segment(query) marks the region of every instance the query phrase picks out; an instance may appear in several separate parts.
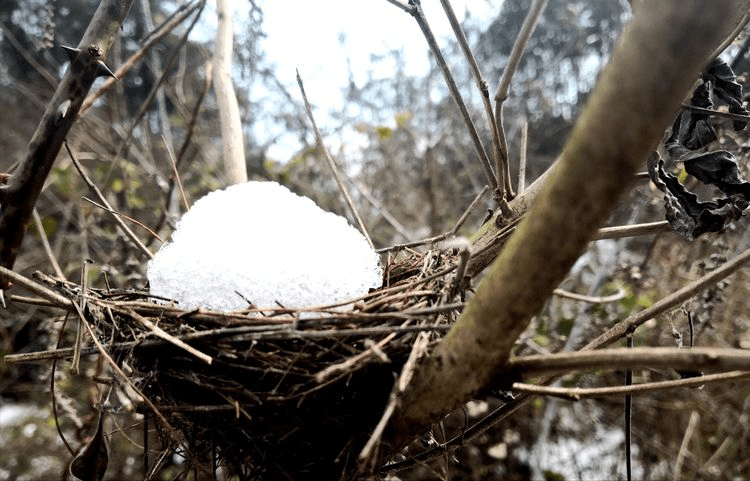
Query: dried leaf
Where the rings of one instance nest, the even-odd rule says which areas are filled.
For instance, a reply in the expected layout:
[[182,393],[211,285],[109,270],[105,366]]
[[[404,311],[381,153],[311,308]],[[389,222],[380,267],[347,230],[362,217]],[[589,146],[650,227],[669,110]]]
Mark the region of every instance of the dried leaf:
[[727,198],[721,198],[706,202],[699,201],[697,195],[687,190],[674,175],[665,171],[663,167],[663,159],[658,159],[658,162],[649,164],[649,172],[653,181],[664,193],[666,212],[666,217],[672,230],[688,240],[692,240],[707,232],[717,232],[722,230],[732,221],[741,217],[743,209],[747,207],[747,201],[741,196],[733,195]]
[[[716,58],[709,66],[703,74],[702,79],[706,82],[710,82],[713,86],[713,94],[720,100],[728,105],[730,113],[742,115],[749,115],[742,102],[742,86],[736,81],[736,77],[731,68],[728,64],[719,58]],[[747,121],[736,120],[732,122],[734,130],[743,130],[747,124]]]
[[96,432],[93,438],[83,451],[76,456],[70,465],[69,470],[71,478],[76,481],[101,481],[104,477],[108,464],[108,448],[106,439],[103,432],[103,422],[104,416],[100,412],[99,420]]
[[[714,185],[728,197],[718,197],[707,202],[699,201],[697,196],[685,188],[674,175],[665,170],[663,159],[649,161],[649,173],[655,185],[664,192],[666,216],[672,230],[690,241],[706,232],[719,232],[733,221],[739,218],[750,203],[750,184],[742,179],[734,155],[724,150],[698,153],[718,138],[711,121],[711,116],[704,111],[686,110],[678,115],[673,123],[671,135],[665,142],[665,147],[671,161],[683,161],[686,172],[705,184]],[[712,96],[729,105],[730,112],[749,115],[742,103],[742,89],[730,67],[720,59],[715,59],[702,75],[703,83],[696,87],[690,102],[691,106],[712,110],[714,106]],[[743,129],[747,123],[741,120],[732,122],[735,130]]]

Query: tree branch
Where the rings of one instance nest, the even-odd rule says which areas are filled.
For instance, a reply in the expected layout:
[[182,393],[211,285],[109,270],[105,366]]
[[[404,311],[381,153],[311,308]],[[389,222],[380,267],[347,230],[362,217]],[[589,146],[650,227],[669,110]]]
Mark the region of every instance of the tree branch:
[[[103,0],[95,12],[77,49],[67,48],[71,62],[31,139],[29,152],[9,180],[8,185],[0,187],[0,197],[2,204],[0,212],[0,266],[12,269],[18,253],[35,204],[65,138],[76,119],[82,104],[95,79],[100,76],[113,75],[103,62],[114,40],[131,5],[133,0]],[[7,289],[12,284],[7,276],[0,274],[0,289]]]
[[591,350],[519,357],[509,359],[507,366],[513,376],[517,377],[542,374],[558,374],[596,369],[657,368],[671,368],[681,370],[711,370],[722,371],[737,370],[750,371],[750,351],[745,349],[705,348],[647,347],[638,348],[622,348]]
[[513,344],[592,238],[618,200],[629,188],[636,172],[663,134],[684,96],[713,51],[726,36],[728,17],[740,0],[714,1],[709,15],[700,0],[681,2],[652,2],[649,11],[635,17],[626,29],[573,131],[557,165],[549,175],[549,182],[541,189],[529,214],[522,222],[480,284],[458,321],[429,357],[420,363],[413,381],[404,393],[401,409],[395,414],[383,439],[392,450],[405,444],[453,409],[488,387],[505,367]]
[[533,385],[522,383],[513,383],[512,388],[514,392],[520,392],[528,394],[552,396],[576,401],[581,399],[628,395],[686,387],[697,387],[705,384],[738,380],[750,379],[750,372],[744,371],[731,371],[690,378],[656,382],[645,383],[623,386],[591,388],[565,388],[550,386]]

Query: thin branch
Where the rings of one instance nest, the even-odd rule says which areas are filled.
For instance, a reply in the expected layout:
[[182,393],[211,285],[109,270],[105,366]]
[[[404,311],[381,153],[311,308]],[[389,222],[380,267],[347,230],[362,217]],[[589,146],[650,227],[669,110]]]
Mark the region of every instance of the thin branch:
[[481,199],[488,190],[488,186],[486,184],[475,197],[456,223],[452,230],[449,232],[453,235],[455,235],[465,222],[476,207]]
[[401,9],[407,13],[412,14],[412,9],[413,11],[414,7],[407,5],[402,2],[398,0],[385,0],[387,1],[393,5]]
[[16,50],[24,59],[27,62],[43,77],[52,88],[56,88],[58,84],[57,78],[45,67],[35,60],[33,56],[29,55],[27,49],[23,47],[10,30],[6,28],[2,22],[0,22],[0,31],[10,42]]
[[[587,351],[605,347],[620,339],[630,330],[634,329],[649,320],[689,299],[689,298],[732,274],[750,259],[750,248],[715,270],[707,274],[674,293],[658,301],[650,307],[636,313],[614,326],[582,348],[581,351]],[[523,393],[511,401],[493,411],[468,429],[462,435],[460,439],[455,438],[442,445],[422,453],[417,459],[422,460],[436,456],[449,446],[455,446],[464,441],[472,439],[480,435],[515,412],[534,396],[530,394]],[[557,376],[547,376],[537,381],[538,386],[553,383]],[[405,469],[414,463],[407,462],[395,463],[389,470],[398,470]]]
[[681,107],[686,110],[687,110],[712,116],[724,118],[733,120],[737,120],[746,122],[750,121],[750,115],[744,115],[710,109],[684,104]]
[[33,219],[44,250],[52,266],[56,276],[60,279],[66,279],[66,278],[52,250],[47,236],[43,226],[42,220],[36,208],[33,208],[32,215]]
[[495,103],[495,116],[498,136],[500,140],[499,149],[496,153],[496,159],[498,172],[503,169],[507,185],[511,185],[509,167],[509,158],[507,142],[503,125],[503,104],[508,97],[511,81],[518,67],[529,40],[546,5],[548,0],[534,0],[531,6],[513,46],[494,97]]
[[59,294],[33,281],[4,267],[0,266],[0,274],[10,280],[16,285],[23,287],[31,291],[54,304],[56,306],[68,310],[72,310],[73,302]]
[[600,304],[618,301],[624,298],[626,294],[624,289],[620,289],[614,294],[607,296],[589,296],[571,292],[558,288],[553,291],[553,294],[558,296],[570,299],[595,304]]
[[[410,9],[403,9],[415,19],[425,38],[431,51],[435,57],[437,65],[443,76],[451,96],[457,105],[462,119],[468,131],[475,150],[480,160],[486,177],[493,191],[497,192],[500,188],[498,179],[493,171],[487,154],[482,143],[478,133],[460,93],[450,70],[425,17],[419,0],[410,0]],[[388,0],[394,4],[400,6],[392,1]]]
[[677,481],[682,479],[681,473],[682,469],[682,465],[686,457],[689,443],[693,436],[696,427],[700,420],[700,415],[697,410],[693,410],[691,413],[688,424],[679,449],[673,472],[673,481]]
[[178,57],[181,48],[183,48],[188,39],[189,35],[201,17],[202,10],[205,5],[205,1],[201,1],[199,9],[195,16],[170,53],[168,58],[160,75],[158,75],[155,82],[140,106],[138,111],[134,117],[134,119],[125,133],[124,138],[120,143],[110,163],[110,167],[105,180],[105,186],[108,185],[109,179],[119,164],[132,139],[136,128],[148,111],[158,91],[166,79]]
[[140,323],[148,329],[155,335],[161,338],[183,350],[209,365],[211,365],[213,359],[208,355],[196,349],[161,329],[145,317],[141,316],[131,309],[126,310],[128,316]]
[[411,237],[408,231],[377,199],[373,197],[370,191],[360,182],[355,182],[354,185],[357,189],[365,198],[380,214],[405,240],[409,241]]
[[711,58],[718,57],[734,40],[744,28],[746,24],[750,21],[750,9],[747,9],[747,6],[738,4],[736,8],[744,10],[744,14],[738,19],[732,31],[728,35],[721,45],[717,47],[713,54]]
[[[488,83],[484,78],[477,63],[476,59],[469,46],[468,41],[451,5],[449,0],[441,0],[441,3],[468,64],[481,95],[491,134],[494,153],[500,152],[501,143],[490,98]],[[514,195],[511,186],[505,182],[505,173],[508,167],[507,165],[500,163],[496,160],[496,174],[498,186],[501,186],[500,191],[494,194],[500,199],[507,193],[511,199]],[[503,171],[499,170],[502,165]]]
[[743,349],[717,348],[695,348],[689,349],[668,347],[645,347],[641,348],[623,348],[603,349],[558,353],[546,355],[534,355],[511,358],[508,363],[508,368],[516,375],[556,374],[597,369],[654,368],[730,370],[743,370],[750,371],[750,351]]
[[98,208],[113,215],[115,217],[121,217],[137,225],[148,232],[151,236],[159,241],[159,242],[164,243],[164,241],[155,231],[136,219],[129,216],[120,212],[114,210],[104,205],[98,203],[86,197],[81,197],[81,200],[85,201]]
[[670,230],[668,221],[658,221],[656,222],[618,226],[612,227],[600,228],[595,239],[611,239],[653,234],[667,232]]
[[620,386],[596,388],[565,388],[522,383],[513,383],[512,388],[514,392],[536,395],[551,396],[576,401],[589,398],[598,398],[637,394],[680,388],[700,386],[706,384],[739,380],[750,379],[750,371],[731,371],[689,378],[638,384],[626,386]]
[[471,212],[475,209],[482,197],[487,191],[488,187],[484,186],[461,216],[455,225],[450,231],[431,237],[415,241],[402,244],[397,244],[376,250],[377,253],[381,253],[429,244],[440,242],[456,234],[461,227],[465,222]]
[[[97,77],[113,75],[104,61],[133,0],[103,0],[97,8],[80,42],[81,48],[66,47],[70,63],[52,98],[48,103],[44,113],[29,143],[29,149],[6,185],[0,186],[0,197],[2,204],[0,211],[0,265],[12,269],[19,252],[34,207],[65,139],[78,116],[85,97]],[[8,281],[0,276],[0,288],[5,289],[9,287]]]
[[97,196],[102,203],[110,213],[113,213],[113,217],[115,221],[129,239],[143,252],[150,258],[153,258],[154,254],[149,251],[146,247],[118,215],[114,215],[114,210],[99,189],[88,176],[81,165],[73,154],[66,141],[64,144],[67,151],[75,167],[86,184]]
[[365,237],[371,248],[374,248],[372,241],[367,229],[358,212],[351,198],[345,183],[344,178],[338,167],[325,146],[323,140],[321,133],[315,121],[311,106],[306,95],[301,77],[297,70],[297,80],[304,102],[307,114],[312,124],[318,146],[322,151],[333,173],[336,182],[345,199],[347,205],[358,225],[360,230]]
[[523,124],[521,132],[521,140],[519,160],[518,185],[518,194],[520,195],[525,189],[526,166],[527,162],[527,153],[528,131],[528,121]]
[[750,248],[721,266],[653,304],[649,307],[630,316],[623,321],[617,324],[586,345],[583,349],[598,349],[609,345],[622,338],[628,330],[633,330],[647,321],[670,309],[732,274],[750,260]]
[[175,180],[181,194],[184,206],[187,212],[190,208],[190,206],[183,188],[177,168],[176,160],[169,144],[164,136],[162,134],[162,140],[167,151],[170,161],[170,163]]
[[388,403],[380,420],[374,429],[370,437],[358,456],[358,463],[360,467],[360,472],[370,472],[375,468],[378,457],[379,444],[388,422],[396,410],[402,394],[410,382],[415,370],[417,361],[424,356],[428,346],[429,337],[425,333],[421,333],[414,342],[409,356],[402,369],[399,378],[394,384]]

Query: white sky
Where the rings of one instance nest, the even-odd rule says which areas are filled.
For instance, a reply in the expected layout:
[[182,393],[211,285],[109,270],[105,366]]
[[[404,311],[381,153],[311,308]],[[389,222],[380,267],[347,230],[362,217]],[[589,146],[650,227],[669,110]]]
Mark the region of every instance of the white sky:
[[[370,54],[384,54],[392,49],[403,49],[407,63],[407,75],[420,75],[428,72],[427,44],[414,19],[404,11],[384,0],[296,0],[289,1],[257,0],[264,13],[263,29],[267,36],[260,45],[268,60],[275,64],[277,77],[293,95],[298,96],[295,69],[299,69],[308,97],[316,108],[316,121],[323,130],[326,124],[326,113],[329,109],[338,110],[343,102],[342,90],[348,83],[348,61],[357,82],[366,80],[368,71],[373,71],[376,77],[391,78],[392,72],[374,70],[370,62]],[[459,20],[463,20],[467,10],[473,19],[487,19],[487,25],[498,13],[503,0],[453,0],[451,4]],[[423,0],[422,7],[435,35],[443,47],[445,36],[453,36],[439,0]],[[284,145],[282,141],[268,151],[269,157],[284,161],[301,146]],[[247,14],[247,2],[239,1],[234,3],[235,15],[235,33]],[[215,11],[206,16],[211,28],[215,28]],[[346,40],[343,46],[339,40],[343,34]],[[255,128],[263,129],[262,123]]]
[[[408,54],[410,74],[424,74],[427,70],[426,43],[414,19],[405,12],[384,0],[329,0],[284,2],[266,0],[260,3],[264,13],[264,28],[268,36],[263,46],[269,58],[279,65],[277,72],[281,78],[288,76],[294,78],[294,69],[299,68],[309,94],[313,84],[318,88],[341,88],[346,82],[347,54],[356,75],[368,70],[370,54],[403,48]],[[452,4],[458,18],[462,20],[467,7],[474,18],[492,18],[492,3],[499,5],[502,1],[478,0],[454,0]],[[450,28],[438,0],[425,0],[422,6],[433,30],[438,39],[450,33]],[[345,34],[346,43],[343,47],[339,41],[340,34]]]

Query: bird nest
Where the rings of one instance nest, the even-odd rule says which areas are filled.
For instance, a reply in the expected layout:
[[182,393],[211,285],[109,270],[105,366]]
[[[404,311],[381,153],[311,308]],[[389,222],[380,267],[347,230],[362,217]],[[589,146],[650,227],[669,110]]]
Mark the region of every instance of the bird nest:
[[[162,449],[184,454],[189,464],[203,471],[221,463],[242,479],[336,479],[352,471],[358,455],[382,415],[394,381],[409,356],[417,336],[428,336],[431,345],[440,339],[462,308],[465,280],[455,280],[456,256],[434,250],[423,254],[407,250],[385,267],[383,286],[349,302],[333,306],[298,309],[278,308],[266,309],[250,308],[229,313],[209,312],[201,309],[188,311],[152,299],[146,292],[89,290],[82,313],[96,338],[139,394],[140,405],[159,432]],[[79,293],[70,289],[65,296],[79,303]]]

